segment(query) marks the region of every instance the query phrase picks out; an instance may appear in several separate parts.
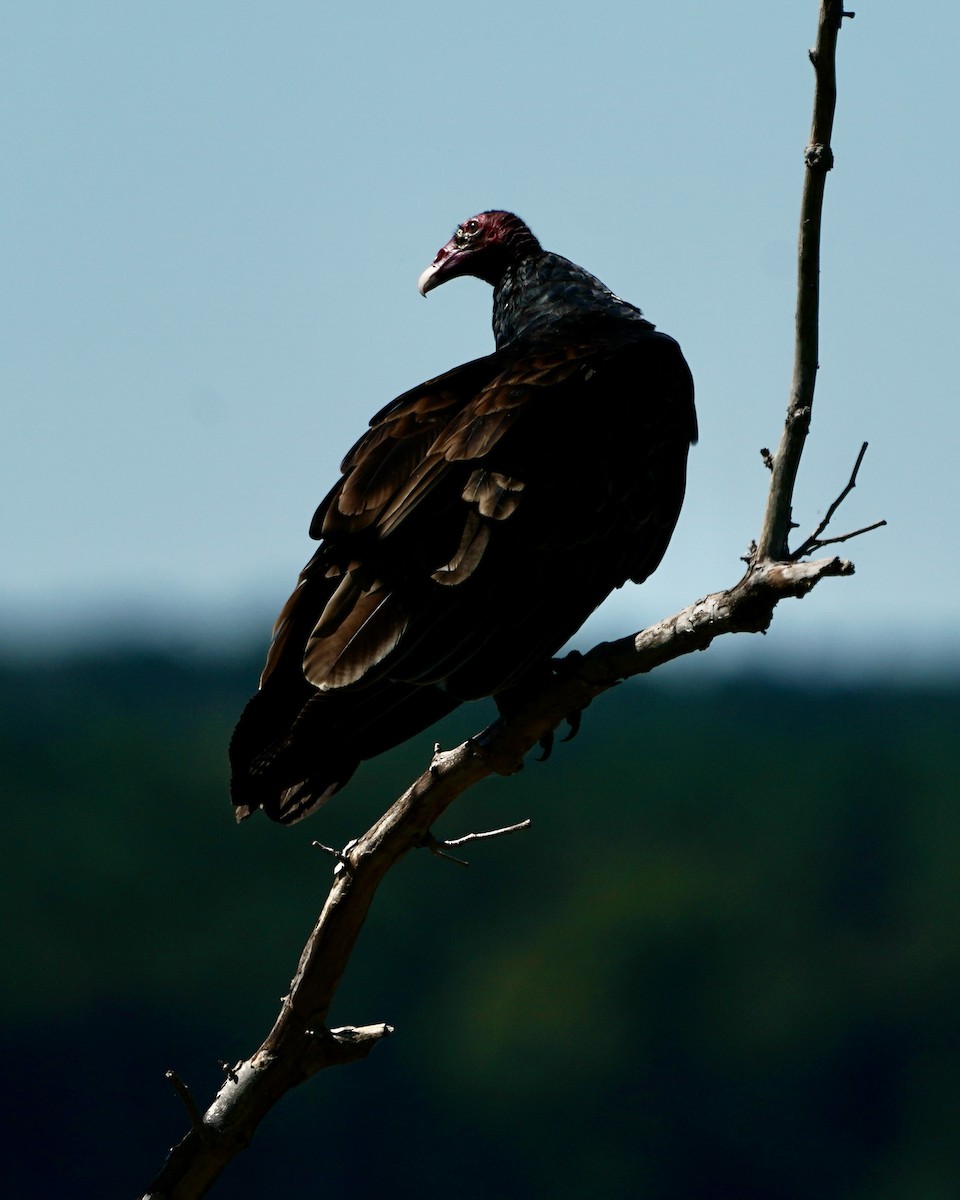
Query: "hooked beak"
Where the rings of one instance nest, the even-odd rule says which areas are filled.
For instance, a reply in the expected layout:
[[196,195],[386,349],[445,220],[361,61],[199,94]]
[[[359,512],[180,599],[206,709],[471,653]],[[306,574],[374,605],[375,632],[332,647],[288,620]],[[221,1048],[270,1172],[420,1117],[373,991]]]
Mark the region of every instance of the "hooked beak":
[[436,278],[439,263],[435,262],[425,269],[420,276],[418,280],[417,287],[420,294],[425,297],[431,289],[439,285],[441,281]]
[[439,250],[432,264],[425,269],[418,280],[418,290],[424,298],[428,292],[458,274],[462,273],[461,263],[463,254],[462,247],[458,246],[455,239],[451,240]]

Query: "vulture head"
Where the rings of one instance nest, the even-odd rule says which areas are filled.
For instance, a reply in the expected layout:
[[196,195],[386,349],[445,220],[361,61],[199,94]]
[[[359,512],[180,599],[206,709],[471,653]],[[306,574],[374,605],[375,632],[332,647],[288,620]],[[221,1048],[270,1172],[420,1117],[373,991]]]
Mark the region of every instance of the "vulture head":
[[433,262],[421,275],[418,282],[418,289],[422,295],[452,278],[465,275],[477,277],[496,287],[509,267],[531,253],[540,253],[542,249],[539,242],[522,220],[510,212],[494,210],[480,213],[459,225],[453,236],[438,252]]

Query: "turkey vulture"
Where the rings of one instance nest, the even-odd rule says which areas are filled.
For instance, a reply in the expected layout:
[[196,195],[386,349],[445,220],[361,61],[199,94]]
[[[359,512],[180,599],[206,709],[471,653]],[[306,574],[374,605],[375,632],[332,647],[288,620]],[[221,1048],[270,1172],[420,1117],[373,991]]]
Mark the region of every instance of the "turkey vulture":
[[466,700],[492,695],[503,710],[518,689],[550,671],[551,659],[614,587],[648,578],[663,558],[681,508],[688,448],[697,437],[691,374],[678,345],[588,272],[542,247],[528,227],[511,212],[486,211],[461,224],[418,281],[422,295],[460,275],[473,275],[493,285],[494,352],[431,379],[387,404],[343,461],[341,477],[317,509],[309,534],[321,542],[277,620],[259,689],[245,709],[231,741],[232,795],[239,821],[261,808],[274,820],[290,824],[308,815],[348,781],[359,763],[412,737]]

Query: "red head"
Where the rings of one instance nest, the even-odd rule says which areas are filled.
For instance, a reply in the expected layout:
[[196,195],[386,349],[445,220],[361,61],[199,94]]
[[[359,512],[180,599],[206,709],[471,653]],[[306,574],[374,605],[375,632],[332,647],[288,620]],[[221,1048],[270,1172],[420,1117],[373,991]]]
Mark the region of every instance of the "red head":
[[418,288],[422,295],[452,278],[463,275],[475,276],[495,286],[500,281],[508,267],[530,254],[542,252],[540,244],[523,221],[510,212],[493,210],[481,213],[460,225],[450,240],[438,252],[432,264],[420,276]]

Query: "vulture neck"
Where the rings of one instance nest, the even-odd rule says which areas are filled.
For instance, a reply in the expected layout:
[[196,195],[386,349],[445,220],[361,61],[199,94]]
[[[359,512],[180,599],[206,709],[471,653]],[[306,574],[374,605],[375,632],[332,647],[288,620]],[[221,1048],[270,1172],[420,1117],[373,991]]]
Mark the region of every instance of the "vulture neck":
[[540,251],[522,258],[508,267],[494,288],[493,307],[493,330],[498,351],[519,341],[540,340],[556,332],[569,333],[572,327],[627,322],[648,330],[655,327],[643,317],[641,310],[617,297],[596,277],[563,257],[552,253]]

